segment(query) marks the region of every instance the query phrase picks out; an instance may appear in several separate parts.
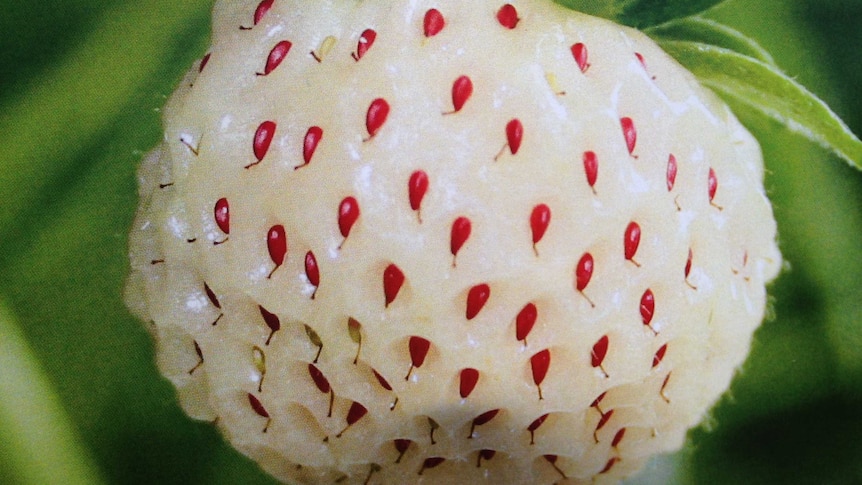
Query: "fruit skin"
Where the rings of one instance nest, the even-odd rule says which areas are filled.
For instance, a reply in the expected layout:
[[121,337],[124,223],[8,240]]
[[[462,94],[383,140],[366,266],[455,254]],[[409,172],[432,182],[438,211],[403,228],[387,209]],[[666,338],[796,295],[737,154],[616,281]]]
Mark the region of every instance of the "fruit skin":
[[[165,108],[165,141],[143,161],[139,174],[141,204],[130,238],[132,270],[127,289],[129,304],[154,333],[160,370],[176,385],[183,408],[194,418],[216,421],[228,440],[275,476],[289,482],[332,483],[347,475],[349,483],[443,482],[552,483],[561,479],[613,481],[636,472],[652,454],[674,450],[728,385],[765,310],[765,285],[781,267],[771,210],[762,189],[763,169],[758,146],[724,106],[640,33],[539,1],[399,2],[384,7],[367,2],[322,2],[311,9],[300,1],[276,1],[261,10],[257,2],[220,2],[215,7],[213,45],[202,63],[191,70]],[[453,249],[453,223],[462,216],[470,221],[470,234]],[[429,38],[423,20],[432,7],[443,16],[442,28]],[[230,211],[229,240],[213,211],[222,198]],[[312,159],[306,156],[306,136],[312,126],[320,129]],[[519,313],[533,303],[536,322],[517,328]],[[287,40],[292,47],[277,63],[269,62],[274,48]],[[533,224],[532,211],[542,204],[554,215]],[[309,251],[315,256],[314,273],[305,266]],[[280,227],[274,250],[267,233]]]

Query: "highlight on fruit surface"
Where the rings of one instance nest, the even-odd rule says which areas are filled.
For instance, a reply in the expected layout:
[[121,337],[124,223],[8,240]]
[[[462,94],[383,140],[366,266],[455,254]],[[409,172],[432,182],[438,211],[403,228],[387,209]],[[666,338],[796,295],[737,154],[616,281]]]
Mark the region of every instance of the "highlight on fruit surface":
[[[374,2],[224,1],[217,2],[207,69],[192,68],[164,109],[165,141],[145,158],[139,172],[141,203],[130,237],[132,270],[127,292],[130,303],[151,326],[161,372],[176,386],[181,404],[192,418],[215,421],[227,440],[274,476],[289,483],[612,483],[636,473],[651,456],[676,450],[728,386],[766,310],[766,286],[782,265],[758,144],[722,102],[643,33],[542,0],[499,1]],[[196,133],[206,142],[189,151],[186,133]]]

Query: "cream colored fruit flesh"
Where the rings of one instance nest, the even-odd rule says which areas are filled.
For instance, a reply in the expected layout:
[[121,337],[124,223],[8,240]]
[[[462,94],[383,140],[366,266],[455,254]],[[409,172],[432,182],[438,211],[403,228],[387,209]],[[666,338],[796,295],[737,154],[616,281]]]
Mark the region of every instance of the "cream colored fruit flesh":
[[[164,109],[165,141],[144,160],[139,172],[141,202],[130,238],[132,270],[127,289],[129,306],[147,323],[156,341],[159,368],[176,387],[183,407],[194,418],[214,421],[233,445],[283,481],[305,483],[427,483],[533,483],[615,481],[636,472],[653,454],[675,450],[726,388],[765,312],[765,285],[780,269],[773,217],[762,186],[763,168],[758,145],[721,102],[642,34],[541,1],[517,1],[517,24],[510,30],[496,18],[503,1],[306,2],[279,0],[254,24],[255,1],[219,1],[215,7],[213,42],[205,68],[195,65]],[[360,213],[345,239],[339,227],[339,206],[346,197],[355,197]],[[410,207],[409,179],[419,169],[427,174],[428,187],[418,212]],[[372,137],[366,124],[367,110],[378,97],[389,103],[389,115]],[[277,266],[268,248],[268,231],[282,225],[288,246],[283,263]],[[536,306],[537,320],[525,340],[516,339],[516,316],[530,302]],[[534,246],[530,211],[542,203],[551,210],[546,232]],[[472,231],[454,258],[451,250],[452,224],[459,216],[469,218]],[[491,294],[474,319],[466,318],[470,288],[486,283]],[[462,109],[453,112],[452,85],[465,74],[475,88]],[[386,306],[383,274],[393,264],[405,275],[395,298]],[[275,123],[270,145],[257,164],[255,133],[265,120]],[[422,21],[431,7],[441,12],[446,24],[435,36],[425,37]],[[302,167],[305,136],[312,125],[323,131],[309,164]],[[431,342],[421,366],[411,369],[410,337]],[[271,49],[285,39],[292,45],[282,62],[263,76]],[[588,253],[594,262],[587,287],[577,290],[578,262]],[[633,257],[626,259],[627,227],[634,221],[642,232]],[[229,202],[229,235],[217,223],[214,206],[222,197]],[[364,30],[373,28],[377,38],[357,61],[353,56]],[[591,188],[583,160],[586,151],[596,154],[598,177]],[[461,398],[462,369],[479,371],[474,389]],[[512,119],[524,129],[516,154],[505,129]],[[630,154],[620,119],[631,118],[637,140]],[[315,288],[305,264],[309,251],[315,256],[321,279]],[[589,66],[580,67],[571,50],[576,42],[586,46]],[[273,332],[259,308],[277,316],[280,327]],[[673,154],[678,172],[670,188],[667,161]],[[490,421],[475,426],[478,415],[499,409]],[[545,350],[550,359],[544,378],[539,356]],[[647,289],[654,296],[654,311],[643,301]]]

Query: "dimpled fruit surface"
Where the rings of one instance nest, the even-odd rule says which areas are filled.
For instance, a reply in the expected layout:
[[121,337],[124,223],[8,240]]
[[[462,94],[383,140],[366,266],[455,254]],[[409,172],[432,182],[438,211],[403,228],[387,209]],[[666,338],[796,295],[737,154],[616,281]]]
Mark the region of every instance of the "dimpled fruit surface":
[[765,285],[781,268],[759,147],[723,104],[641,33],[542,1],[305,1],[219,1],[215,7],[212,47],[181,83],[164,110],[164,142],[144,159],[139,172],[141,203],[130,237],[131,273],[127,287],[127,303],[153,333],[160,371],[176,386],[180,402],[192,418],[214,421],[227,440],[273,475],[289,483],[604,483],[634,474],[654,454],[676,450],[725,389],[747,354],[753,332],[765,314]]

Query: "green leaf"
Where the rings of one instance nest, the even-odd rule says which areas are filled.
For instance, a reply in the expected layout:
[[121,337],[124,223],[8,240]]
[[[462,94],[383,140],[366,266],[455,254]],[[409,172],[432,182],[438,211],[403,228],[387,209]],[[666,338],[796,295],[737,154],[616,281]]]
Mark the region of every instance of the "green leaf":
[[684,65],[700,79],[701,83],[709,87],[728,100],[740,103],[756,110],[764,116],[781,123],[788,129],[805,137],[842,158],[857,168],[862,169],[862,143],[839,117],[820,99],[776,68],[758,60],[721,47],[696,42],[678,41],[659,41],[662,48]]
[[2,394],[0,401],[0,436],[4,437],[0,442],[0,479],[7,483],[34,484],[96,485],[103,482],[98,469],[91,460],[38,361],[29,347],[9,309],[0,300],[0,387]]
[[694,15],[707,10],[725,0],[607,0],[603,1],[589,0],[554,0],[559,4],[581,12],[615,21],[621,24],[641,29],[662,24],[669,21]]
[[663,25],[647,29],[646,33],[655,39],[666,41],[686,41],[703,43],[721,47],[758,60],[766,64],[776,65],[772,55],[757,42],[738,31],[716,21],[697,16],[671,21]]

